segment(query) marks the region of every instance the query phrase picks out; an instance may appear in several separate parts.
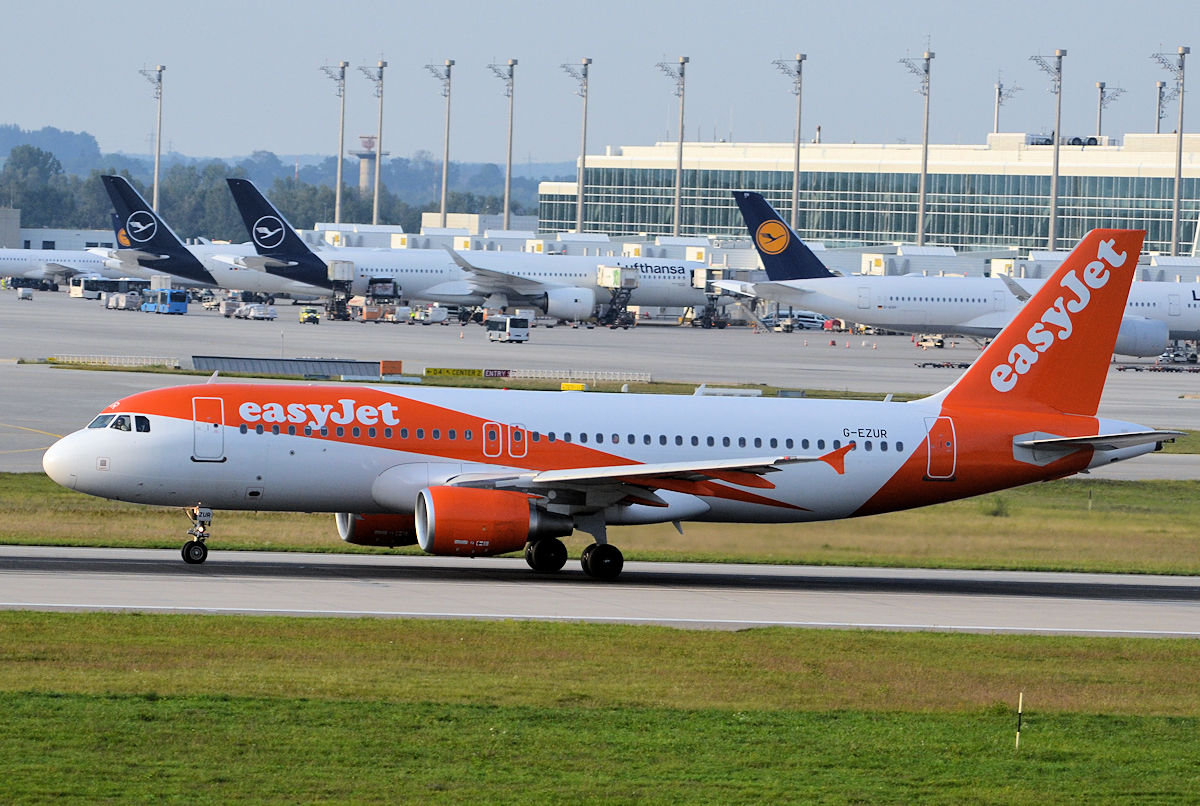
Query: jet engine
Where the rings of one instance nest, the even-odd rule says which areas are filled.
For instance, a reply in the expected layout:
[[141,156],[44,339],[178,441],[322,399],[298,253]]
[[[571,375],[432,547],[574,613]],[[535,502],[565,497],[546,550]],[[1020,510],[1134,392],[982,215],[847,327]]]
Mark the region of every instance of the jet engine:
[[1166,322],[1135,316],[1123,316],[1114,349],[1114,353],[1126,356],[1149,357],[1158,356],[1167,348],[1169,341],[1169,330]]
[[565,536],[573,532],[573,520],[569,517],[539,509],[531,496],[519,492],[458,487],[436,486],[422,489],[417,497],[415,512],[417,539],[421,548],[430,554],[468,556],[490,556],[520,550],[529,540]]
[[394,547],[416,544],[417,538],[413,515],[336,513],[336,521],[339,535],[345,542],[357,545],[384,547]]
[[596,304],[595,294],[592,289],[575,287],[553,288],[544,294],[536,305],[544,311],[547,316],[565,320],[584,320],[592,317]]

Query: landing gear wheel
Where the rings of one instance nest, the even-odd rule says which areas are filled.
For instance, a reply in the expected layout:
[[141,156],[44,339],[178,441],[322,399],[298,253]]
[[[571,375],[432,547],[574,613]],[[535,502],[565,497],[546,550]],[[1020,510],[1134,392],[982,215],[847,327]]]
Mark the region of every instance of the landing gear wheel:
[[200,564],[204,563],[208,555],[208,549],[204,542],[197,540],[185,542],[182,548],[181,553],[183,560],[189,564]]
[[541,574],[551,574],[562,569],[567,563],[567,548],[562,541],[556,538],[548,538],[531,543],[525,543],[525,562],[529,563],[529,567]]
[[601,580],[612,580],[618,577],[623,567],[623,556],[618,548],[610,544],[592,544],[585,549],[581,557],[582,570],[590,577]]

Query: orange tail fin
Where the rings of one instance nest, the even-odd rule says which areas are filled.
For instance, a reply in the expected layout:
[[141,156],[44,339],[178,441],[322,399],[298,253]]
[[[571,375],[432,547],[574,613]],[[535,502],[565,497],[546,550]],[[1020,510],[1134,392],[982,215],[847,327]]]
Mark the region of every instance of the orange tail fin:
[[1040,291],[1032,297],[958,381],[945,393],[944,404],[1000,408],[1049,409],[1092,417],[1096,412],[1144,238],[1144,230],[1096,230],[1089,232]]

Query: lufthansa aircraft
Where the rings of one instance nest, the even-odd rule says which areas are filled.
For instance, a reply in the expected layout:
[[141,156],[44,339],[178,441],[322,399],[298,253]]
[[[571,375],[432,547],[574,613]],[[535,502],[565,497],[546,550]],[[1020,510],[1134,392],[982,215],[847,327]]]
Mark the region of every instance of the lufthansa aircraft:
[[522,550],[534,571],[557,572],[568,558],[560,538],[580,529],[596,540],[581,553],[582,568],[592,578],[614,579],[623,565],[622,553],[608,541],[608,526],[682,521],[797,522],[844,518],[917,507],[1064,476],[1153,451],[1179,434],[1097,417],[1097,407],[1145,232],[1094,229],[958,381],[935,396],[909,402],[742,398],[337,385],[203,384],[141,392],[108,405],[88,426],[57,441],[44,455],[44,471],[60,485],[93,495],[144,504],[188,507],[195,524],[181,552],[188,563],[204,562],[213,509],[332,511],[344,541],[381,547],[417,543],[428,553],[464,556],[493,555]]
[[[734,195],[768,275],[769,283],[717,282],[723,290],[775,301],[865,325],[913,333],[940,333],[992,337],[1004,327],[1028,298],[1044,284],[1045,280],[1014,280],[1010,278],[897,276],[836,276],[827,269],[760,194],[737,190]],[[1200,284],[1137,282],[1132,287],[1113,352],[1123,355],[1158,356],[1171,339],[1200,339]]]
[[597,283],[601,266],[638,268],[638,284],[629,297],[628,305],[686,307],[705,305],[705,294],[692,286],[692,270],[703,267],[702,263],[648,258],[564,256],[514,252],[339,247],[315,253],[250,181],[231,177],[227,181],[247,229],[268,272],[288,272],[313,284],[328,283],[328,263],[331,259],[354,263],[354,293],[363,293],[370,279],[394,279],[407,299],[499,309],[511,306],[534,307],[560,319],[579,320],[590,318],[597,305],[610,302],[611,292]]

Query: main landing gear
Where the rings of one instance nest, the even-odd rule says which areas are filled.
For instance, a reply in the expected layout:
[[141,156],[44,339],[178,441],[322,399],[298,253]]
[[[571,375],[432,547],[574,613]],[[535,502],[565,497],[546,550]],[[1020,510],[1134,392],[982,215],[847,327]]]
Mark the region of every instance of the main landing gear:
[[[589,576],[595,579],[609,581],[617,578],[623,567],[623,555],[617,547],[606,543],[594,543],[585,548],[581,556],[582,570]],[[549,538],[527,543],[524,552],[525,559],[530,568],[539,573],[553,573],[563,569],[568,557],[568,551],[562,541],[555,538]]]
[[202,564],[207,559],[208,551],[206,541],[210,535],[208,528],[211,524],[214,515],[209,507],[198,506],[186,508],[185,512],[194,526],[186,532],[193,538],[182,545],[181,554],[184,561],[189,564]]

